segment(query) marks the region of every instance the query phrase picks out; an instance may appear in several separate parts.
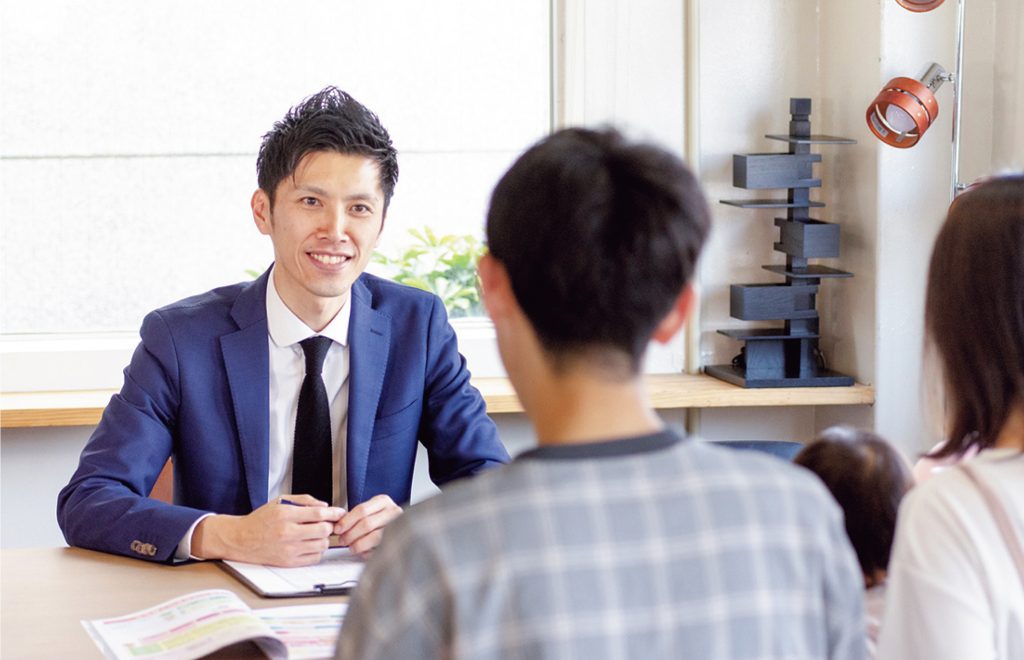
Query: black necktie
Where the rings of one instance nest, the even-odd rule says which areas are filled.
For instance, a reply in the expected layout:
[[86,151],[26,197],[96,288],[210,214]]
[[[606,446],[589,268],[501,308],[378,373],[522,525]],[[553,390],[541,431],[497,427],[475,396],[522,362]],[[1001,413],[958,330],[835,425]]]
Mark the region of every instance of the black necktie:
[[296,494],[308,494],[331,505],[333,497],[332,474],[332,439],[329,404],[321,373],[325,358],[332,343],[330,337],[314,336],[300,342],[305,354],[306,367],[298,401],[293,453],[293,469],[292,492]]

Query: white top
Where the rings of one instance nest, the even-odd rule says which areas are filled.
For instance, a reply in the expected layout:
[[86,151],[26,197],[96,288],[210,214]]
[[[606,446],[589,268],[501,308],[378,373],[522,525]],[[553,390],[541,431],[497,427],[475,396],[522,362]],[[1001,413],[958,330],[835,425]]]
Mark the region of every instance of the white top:
[[322,375],[330,407],[333,455],[333,505],[343,507],[347,505],[345,458],[346,454],[349,362],[348,333],[351,305],[346,303],[331,322],[319,333],[309,328],[286,306],[276,290],[272,271],[269,278],[266,296],[270,374],[269,390],[270,434],[268,483],[268,501],[282,494],[291,494],[292,459],[298,399],[305,372],[305,357],[300,341],[318,334],[333,340],[322,369]]
[[[912,490],[901,503],[894,547],[888,573],[886,603],[878,651],[879,659],[987,659],[1016,660],[1024,658],[1024,586],[994,519],[976,485],[960,469],[948,469]],[[1007,510],[1018,538],[1024,541],[1024,455],[1016,450],[986,450],[969,462],[980,478],[992,487]]]
[[864,593],[864,601],[867,659],[872,660],[877,657],[877,647],[879,634],[885,606],[885,598],[886,584],[882,583],[866,589]]

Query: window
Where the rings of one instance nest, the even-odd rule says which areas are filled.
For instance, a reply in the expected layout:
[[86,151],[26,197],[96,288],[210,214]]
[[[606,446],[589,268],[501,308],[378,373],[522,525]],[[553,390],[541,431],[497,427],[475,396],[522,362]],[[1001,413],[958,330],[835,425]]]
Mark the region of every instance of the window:
[[[294,102],[330,83],[345,89],[380,115],[399,149],[401,174],[378,251],[394,257],[412,240],[409,229],[479,237],[490,189],[520,151],[557,125],[613,122],[683,151],[683,4],[641,0],[586,3],[581,0],[396,0],[384,3],[308,1],[296,4],[226,0],[218,3],[116,0],[98,7],[67,0],[41,0],[4,8],[0,28],[0,114],[0,282],[0,345],[6,391],[118,388],[144,313],[177,299],[249,277],[247,271],[263,271],[273,258],[269,241],[254,229],[248,203],[255,184],[255,158],[261,136]],[[503,374],[486,320],[454,321],[474,376]],[[686,349],[679,343],[650,353],[648,371],[680,371]]]
[[[271,243],[254,229],[248,203],[255,186],[255,157],[262,134],[296,101],[330,83],[341,87],[379,114],[399,150],[401,174],[379,248],[383,254],[399,251],[413,228],[479,237],[489,192],[497,178],[525,146],[549,132],[551,124],[550,0],[483,1],[445,0],[377,3],[307,2],[290,5],[233,0],[215,3],[123,0],[98,8],[67,0],[42,0],[6,10],[2,28],[3,79],[0,167],[2,186],[2,259],[5,390],[117,386],[145,312],[174,300],[249,277],[246,271],[266,269],[272,259]],[[66,351],[94,350],[116,354],[102,374],[68,374]],[[34,361],[42,353],[54,353],[54,369],[48,382],[24,382],[18,360]]]

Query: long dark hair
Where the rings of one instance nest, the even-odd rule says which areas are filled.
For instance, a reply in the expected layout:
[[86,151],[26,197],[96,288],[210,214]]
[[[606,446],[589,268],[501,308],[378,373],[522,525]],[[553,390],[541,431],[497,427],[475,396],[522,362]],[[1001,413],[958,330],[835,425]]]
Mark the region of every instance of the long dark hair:
[[1011,411],[1024,403],[1024,174],[995,177],[968,189],[954,201],[936,241],[930,262],[925,309],[925,328],[930,346],[938,355],[943,374],[949,420],[947,442],[932,455],[937,458],[961,454],[973,447],[981,449],[993,446]]

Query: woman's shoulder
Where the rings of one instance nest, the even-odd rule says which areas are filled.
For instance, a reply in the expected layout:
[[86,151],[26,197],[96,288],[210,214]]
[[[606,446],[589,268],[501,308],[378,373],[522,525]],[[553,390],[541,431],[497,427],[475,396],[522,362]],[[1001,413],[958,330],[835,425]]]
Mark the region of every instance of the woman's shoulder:
[[905,524],[917,527],[948,524],[955,524],[960,528],[973,527],[972,522],[988,508],[979,486],[968,474],[968,469],[1002,501],[1008,504],[1007,509],[1024,512],[1024,454],[1016,450],[988,449],[959,464],[947,466],[925,482],[912,488],[903,501],[900,508],[900,519],[907,519]]
[[1015,511],[1017,518],[1024,519],[1024,452],[1017,449],[989,449],[981,452],[974,458],[965,462],[965,466],[996,496],[1006,503],[1006,508],[1011,512]]

